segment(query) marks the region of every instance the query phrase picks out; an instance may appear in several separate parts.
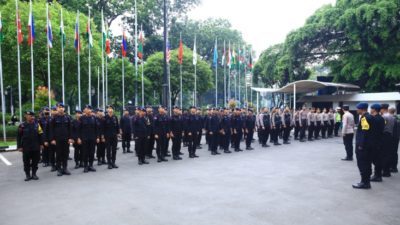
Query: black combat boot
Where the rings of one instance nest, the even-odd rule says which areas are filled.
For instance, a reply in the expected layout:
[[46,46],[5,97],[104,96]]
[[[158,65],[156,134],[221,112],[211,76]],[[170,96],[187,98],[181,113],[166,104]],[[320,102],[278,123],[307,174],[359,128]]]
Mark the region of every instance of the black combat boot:
[[26,179],[25,177],[24,181],[28,181],[32,179],[31,174],[30,176],[30,172],[25,172],[26,176]]
[[36,175],[37,169],[33,169],[35,170],[32,170],[32,177],[30,177],[34,180],[39,180],[39,177]]

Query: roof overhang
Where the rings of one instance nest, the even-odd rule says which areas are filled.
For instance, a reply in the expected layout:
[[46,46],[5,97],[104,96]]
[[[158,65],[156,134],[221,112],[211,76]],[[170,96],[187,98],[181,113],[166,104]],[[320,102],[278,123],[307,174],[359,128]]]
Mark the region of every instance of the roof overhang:
[[281,88],[276,89],[266,88],[252,88],[252,90],[262,93],[292,93],[296,90],[296,93],[309,93],[317,91],[326,87],[332,87],[336,88],[340,90],[355,91],[359,91],[360,87],[356,85],[343,83],[339,83],[325,82],[309,80],[299,80],[301,81],[296,81],[289,84]]

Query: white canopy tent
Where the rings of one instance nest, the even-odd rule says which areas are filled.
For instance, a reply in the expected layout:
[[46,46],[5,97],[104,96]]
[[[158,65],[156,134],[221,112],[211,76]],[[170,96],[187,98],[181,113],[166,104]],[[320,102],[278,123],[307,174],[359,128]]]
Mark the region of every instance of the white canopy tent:
[[301,80],[290,83],[283,87],[275,89],[273,88],[262,88],[252,87],[252,91],[253,90],[257,92],[257,112],[259,109],[259,93],[278,93],[293,94],[294,101],[293,108],[296,109],[296,93],[308,93],[315,92],[324,88],[329,87],[333,87],[338,90],[349,91],[359,91],[360,87],[356,85],[343,83],[339,83],[325,82],[310,80]]

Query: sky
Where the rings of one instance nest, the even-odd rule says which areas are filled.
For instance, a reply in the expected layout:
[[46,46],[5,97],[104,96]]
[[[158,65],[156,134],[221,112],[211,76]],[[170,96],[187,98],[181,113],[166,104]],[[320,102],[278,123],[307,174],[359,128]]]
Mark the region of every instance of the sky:
[[202,0],[201,4],[189,13],[189,18],[200,20],[211,18],[224,18],[230,21],[233,27],[241,32],[246,42],[250,43],[256,52],[257,56],[265,49],[272,45],[284,42],[286,35],[291,31],[304,25],[306,19],[314,13],[320,7],[327,4],[334,4],[337,0]]

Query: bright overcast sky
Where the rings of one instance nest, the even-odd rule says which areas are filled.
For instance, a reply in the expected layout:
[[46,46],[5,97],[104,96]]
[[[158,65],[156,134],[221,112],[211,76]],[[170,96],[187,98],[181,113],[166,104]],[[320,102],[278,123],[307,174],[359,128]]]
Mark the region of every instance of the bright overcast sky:
[[235,29],[241,31],[247,43],[252,44],[258,56],[264,49],[270,46],[284,41],[287,34],[291,31],[302,26],[308,17],[312,15],[317,9],[326,4],[334,4],[337,0],[243,0],[202,0],[202,3],[189,14],[189,18],[203,20],[210,17],[217,18],[224,18],[229,20]]

